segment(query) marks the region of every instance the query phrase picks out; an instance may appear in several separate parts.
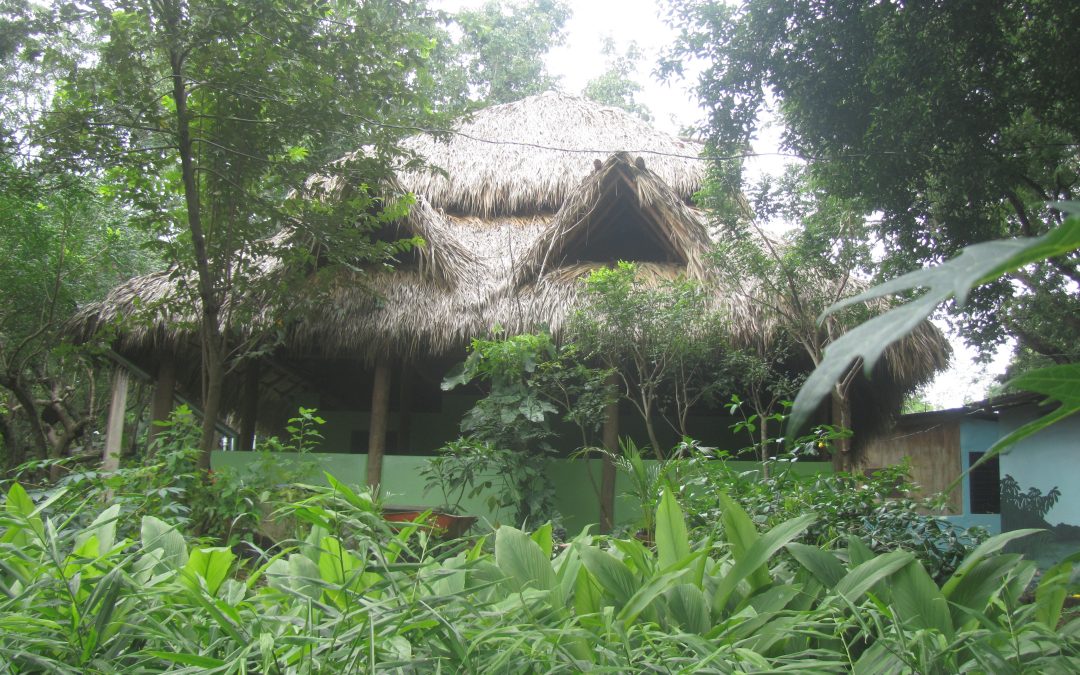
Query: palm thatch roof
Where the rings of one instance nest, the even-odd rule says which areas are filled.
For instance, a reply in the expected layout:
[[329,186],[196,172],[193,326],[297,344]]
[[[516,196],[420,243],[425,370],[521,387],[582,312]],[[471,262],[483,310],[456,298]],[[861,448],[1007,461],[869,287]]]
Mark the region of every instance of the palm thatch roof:
[[455,213],[485,217],[557,211],[593,168],[595,159],[603,160],[618,151],[644,157],[654,173],[683,199],[688,199],[701,187],[705,166],[696,159],[703,145],[659,132],[640,119],[620,109],[560,93],[550,92],[511,103],[488,107],[458,125],[448,139],[422,133],[405,141],[405,147],[428,160],[432,168],[403,171],[398,177],[407,189],[426,196],[433,206]]
[[[701,152],[701,145],[657,132],[629,113],[561,94],[546,94],[482,110],[459,126],[447,141],[423,133],[405,143],[439,170],[402,170],[399,185],[416,193],[416,203],[407,217],[395,225],[403,235],[421,237],[426,244],[394,265],[360,271],[343,270],[321,287],[310,309],[284,326],[284,345],[278,353],[372,362],[386,356],[415,361],[461,352],[473,337],[487,335],[496,325],[513,334],[546,326],[558,334],[578,302],[579,281],[592,271],[621,259],[635,260],[639,275],[655,279],[693,278],[713,284],[717,303],[730,318],[733,340],[750,344],[783,329],[752,298],[719,282],[706,261],[713,242],[691,198],[703,180],[706,163],[689,158]],[[162,272],[133,279],[113,290],[104,301],[82,309],[71,329],[84,338],[113,322],[139,313],[150,320],[130,321],[118,331],[114,349],[150,354],[157,349],[189,349],[197,340],[197,325],[190,305],[176,304],[177,275]],[[889,382],[906,390],[944,366],[946,346],[941,333],[928,324],[886,355]]]

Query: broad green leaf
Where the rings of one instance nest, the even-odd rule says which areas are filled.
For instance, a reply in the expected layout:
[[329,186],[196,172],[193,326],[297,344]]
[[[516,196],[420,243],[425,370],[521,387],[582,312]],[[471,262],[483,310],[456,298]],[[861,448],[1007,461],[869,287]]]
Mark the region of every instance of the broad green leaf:
[[550,561],[553,551],[553,538],[552,533],[553,529],[550,521],[533,532],[529,537],[538,544],[544,554]]
[[184,569],[184,577],[192,588],[198,588],[197,578],[201,578],[205,581],[206,589],[209,595],[213,596],[227,577],[236,556],[228,548],[220,547],[213,547],[209,548],[193,548]]
[[530,586],[541,590],[551,590],[556,582],[556,577],[550,561],[539,545],[523,532],[510,526],[501,526],[496,533],[495,552],[496,563],[502,571],[516,585],[515,592]]
[[859,302],[920,288],[928,289],[924,294],[869,320],[850,330],[827,347],[823,359],[801,388],[794,402],[788,428],[795,433],[802,428],[839,379],[856,359],[862,359],[864,371],[869,374],[886,348],[892,343],[906,336],[931,315],[938,305],[954,296],[961,306],[972,288],[1033,262],[1068,253],[1080,247],[1080,218],[1070,217],[1060,226],[1038,238],[986,242],[965,247],[960,255],[940,265],[914,271],[835,304],[826,310],[822,317]]
[[179,570],[187,563],[188,555],[185,539],[175,526],[167,523],[153,516],[143,516],[141,523],[140,537],[143,551],[148,552],[160,549],[162,553],[161,561],[170,569]]
[[601,606],[601,594],[596,582],[585,566],[580,566],[578,570],[574,588],[574,606],[575,612],[578,617],[598,613]]
[[875,554],[861,539],[854,535],[848,536],[848,545],[847,550],[849,562],[849,567],[852,568],[875,558]]
[[1019,554],[1002,554],[984,558],[975,567],[969,569],[950,590],[946,596],[952,608],[953,622],[958,627],[965,623],[966,610],[984,614],[991,599],[1000,592],[1003,580],[1022,558]]
[[[742,508],[724,492],[718,492],[718,498],[722,507],[721,518],[724,528],[725,537],[732,546],[733,555],[737,562],[745,557],[747,552],[760,538],[753,522]],[[751,583],[755,588],[768,583],[769,577],[767,567],[753,570]]]
[[845,576],[845,570],[840,560],[833,554],[818,547],[795,543],[791,543],[786,547],[793,557],[827,588],[832,589]]
[[800,593],[800,589],[795,586],[788,584],[773,586],[749,598],[749,606],[760,614],[773,613],[778,612],[786,608],[791,601]]
[[918,629],[935,629],[951,639],[953,635],[953,626],[947,600],[918,560],[914,560],[889,577],[889,583],[891,602],[896,611],[896,615],[904,625]]
[[682,512],[675,498],[669,489],[664,489],[657,510],[655,528],[655,537],[659,566],[661,570],[666,570],[689,557],[691,553],[688,534]]
[[1050,568],[1041,579],[1035,593],[1036,617],[1045,626],[1051,630],[1056,630],[1060,621],[1065,599],[1068,592],[1073,569],[1073,564],[1071,560],[1065,560]]
[[364,512],[373,513],[377,511],[374,504],[368,495],[358,495],[346,485],[338,480],[328,473],[324,472],[327,481],[330,486],[351,505],[359,509]]
[[5,507],[8,513],[28,518],[34,513],[35,508],[32,500],[22,486],[18,483],[14,483],[10,487],[6,498]]
[[669,616],[679,627],[688,632],[703,635],[711,629],[710,614],[707,596],[701,589],[691,584],[678,584],[666,591],[666,603]]
[[[5,504],[6,511],[10,514],[24,518],[31,531],[36,535],[38,541],[45,541],[46,537],[44,525],[40,516],[36,515],[33,501],[22,486],[15,482],[9,489]],[[0,543],[12,543],[18,546],[22,546],[29,543],[28,533],[19,526],[12,524],[0,537]]]
[[120,504],[114,504],[102,512],[82,531],[76,537],[75,546],[78,550],[90,537],[97,537],[97,556],[104,555],[112,548],[115,542],[116,522],[120,512]]
[[[816,519],[816,514],[806,514],[777,525],[758,539],[753,544],[720,581],[714,594],[713,603],[714,611],[723,611],[732,593],[738,584],[745,579],[749,580],[752,589],[760,588],[771,582],[767,566],[767,562],[775,552],[802,534]],[[759,583],[755,581],[756,572],[764,569],[765,583]]]
[[669,589],[675,586],[679,579],[691,571],[685,567],[671,572],[659,575],[647,581],[630,599],[620,611],[617,617],[627,626],[633,623],[641,613],[650,607],[656,599],[662,595]]
[[611,555],[593,546],[585,546],[580,551],[582,562],[604,590],[614,601],[617,609],[623,607],[637,591],[640,585],[639,581],[625,564]]
[[655,561],[651,552],[646,548],[642,542],[636,539],[616,539],[611,541],[611,544],[622,553],[632,566],[631,568],[646,578],[652,576],[655,570]]
[[946,598],[950,599],[953,592],[967,574],[986,557],[1000,550],[1011,541],[1043,530],[1036,529],[1020,529],[999,534],[992,537],[983,542],[973,551],[968,555],[950,578],[942,587],[942,591]]
[[896,572],[914,560],[914,554],[899,550],[887,553],[863,562],[852,569],[836,584],[834,591],[852,603],[856,602],[877,583]]

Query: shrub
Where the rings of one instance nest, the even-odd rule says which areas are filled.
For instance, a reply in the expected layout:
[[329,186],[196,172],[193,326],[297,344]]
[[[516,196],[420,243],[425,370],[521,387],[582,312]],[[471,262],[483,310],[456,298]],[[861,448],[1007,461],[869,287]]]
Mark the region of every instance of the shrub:
[[925,514],[935,505],[930,500],[914,500],[908,495],[917,488],[908,478],[909,466],[901,465],[880,470],[868,477],[843,472],[801,475],[787,468],[792,464],[782,461],[770,461],[771,470],[738,471],[724,462],[699,453],[684,471],[682,501],[690,515],[690,522],[700,536],[715,536],[723,521],[718,516],[724,507],[717,494],[727,494],[749,513],[757,528],[768,528],[806,512],[818,516],[799,541],[829,549],[844,544],[851,536],[860,537],[874,552],[882,553],[901,549],[914,553],[935,579],[943,580],[953,573],[961,562],[987,535],[981,529],[959,530],[943,518]]

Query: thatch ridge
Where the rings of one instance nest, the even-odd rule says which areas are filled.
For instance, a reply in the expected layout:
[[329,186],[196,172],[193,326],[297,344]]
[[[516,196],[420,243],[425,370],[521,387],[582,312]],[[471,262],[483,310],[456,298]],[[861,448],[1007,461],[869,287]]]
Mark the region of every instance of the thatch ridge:
[[634,208],[643,215],[642,219],[657,241],[682,263],[687,277],[702,280],[706,277],[705,260],[711,243],[702,219],[655,173],[648,169],[643,158],[631,158],[627,153],[615,153],[598,167],[569,195],[547,230],[531,247],[517,267],[511,283],[514,289],[562,266],[564,256],[580,246],[600,228],[612,228],[618,225],[606,218],[615,202],[632,198]]
[[703,144],[662,133],[626,111],[562,93],[550,92],[482,110],[456,125],[453,132],[446,141],[424,133],[406,140],[405,147],[423,157],[437,169],[409,169],[398,174],[404,187],[426,196],[434,206],[457,214],[486,216],[554,212],[593,169],[594,160],[603,160],[617,152],[629,152],[645,156],[651,169],[685,201],[700,189],[705,173],[705,163],[696,158],[703,151]]

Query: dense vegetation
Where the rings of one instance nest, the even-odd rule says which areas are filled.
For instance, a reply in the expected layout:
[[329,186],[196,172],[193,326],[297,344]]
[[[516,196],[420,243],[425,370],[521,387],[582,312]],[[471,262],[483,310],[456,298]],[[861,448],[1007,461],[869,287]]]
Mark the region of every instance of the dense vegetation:
[[761,532],[733,499],[718,493],[722,510],[710,538],[691,538],[676,499],[665,489],[655,510],[654,548],[639,541],[583,535],[557,544],[549,524],[529,534],[504,525],[492,538],[441,542],[421,525],[390,529],[369,497],[328,478],[329,488],[307,488],[275,512],[298,523],[294,536],[267,550],[233,550],[195,539],[174,519],[128,512],[119,503],[101,510],[98,493],[59,488],[41,494],[37,503],[17,483],[8,489],[0,522],[0,659],[8,672],[126,672],[181,668],[204,671],[311,672],[373,670],[484,672],[547,672],[591,669],[723,672],[791,667],[826,672],[1070,672],[1080,663],[1077,618],[1062,625],[1068,573],[1056,568],[1042,577],[1033,598],[1023,596],[1035,572],[1033,564],[996,551],[1025,530],[993,538],[968,553],[956,570],[937,582],[914,554],[900,549],[878,555],[856,536],[834,551],[796,542],[818,519],[813,512],[782,520]]
[[[870,477],[845,473],[802,476],[784,468],[808,451],[845,453],[848,430],[820,427],[796,442],[789,439],[825,395],[846,403],[851,381],[894,339],[950,298],[972,341],[987,346],[1013,336],[1020,344],[1018,387],[1052,396],[1062,405],[993,447],[992,452],[1080,409],[1076,342],[1079,218],[1069,216],[1078,181],[1078,65],[1070,56],[1080,9],[1064,0],[975,3],[821,3],[796,0],[673,1],[670,15],[682,33],[665,67],[672,73],[690,55],[706,64],[698,89],[711,117],[704,132],[717,157],[742,154],[764,103],[775,96],[790,150],[811,161],[779,179],[743,187],[738,161],[718,160],[699,201],[729,243],[716,251],[733,283],[746,284],[792,339],[740,351],[729,348],[700,286],[681,280],[644,285],[626,263],[592,275],[561,345],[545,333],[480,339],[443,387],[475,386],[486,392],[427,474],[449,504],[467,491],[486,494],[516,522],[541,523],[554,515],[543,463],[558,432],[573,429],[586,456],[602,455],[627,474],[642,517],[623,535],[561,537],[557,523],[448,541],[428,524],[387,524],[376,499],[326,475],[327,488],[307,484],[322,419],[306,408],[243,470],[208,471],[223,373],[276,348],[276,330],[225,337],[259,312],[304,313],[294,286],[328,268],[379,263],[417,243],[377,241],[372,232],[404,214],[414,198],[381,189],[394,167],[417,162],[398,143],[418,129],[444,126],[455,114],[559,86],[542,64],[545,53],[563,40],[570,5],[550,0],[438,13],[421,2],[253,0],[51,2],[1,0],[0,10],[0,469],[0,672],[458,672],[644,671],[1073,672],[1080,670],[1080,620],[1071,614],[1073,559],[1045,571],[1003,548],[1028,530],[993,537],[954,530],[914,497],[903,466]],[[199,319],[205,423],[180,406],[152,442],[136,421],[121,471],[99,472],[106,369],[98,344],[68,345],[64,322],[127,276],[166,269]],[[731,408],[762,466],[745,474],[688,438],[688,411],[700,402]],[[841,299],[851,279],[939,262],[961,252],[961,259],[864,292],[858,300],[930,290],[842,336],[864,313]],[[585,95],[649,118],[630,75],[641,53],[607,42],[608,71],[588,84]],[[620,399],[640,414],[654,461],[627,439],[620,452],[598,450],[604,411]],[[783,411],[801,378],[783,367],[796,352],[820,367],[797,399],[791,428]],[[776,247],[763,226],[776,218],[795,227]],[[283,260],[281,275],[256,274],[257,260],[270,253]],[[340,199],[326,199],[336,178],[360,187]],[[135,395],[137,420],[150,397]]]

